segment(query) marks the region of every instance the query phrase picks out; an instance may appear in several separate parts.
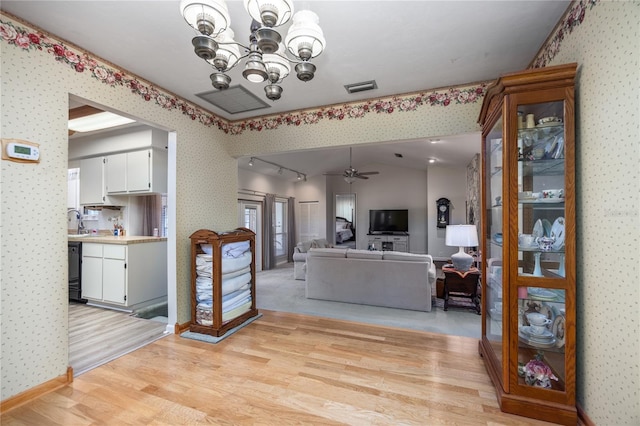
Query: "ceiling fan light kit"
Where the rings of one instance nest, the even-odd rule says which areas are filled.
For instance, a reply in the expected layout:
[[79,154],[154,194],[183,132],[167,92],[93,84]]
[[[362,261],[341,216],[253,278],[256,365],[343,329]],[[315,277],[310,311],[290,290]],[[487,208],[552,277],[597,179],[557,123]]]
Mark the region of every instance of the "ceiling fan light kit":
[[[256,83],[269,82],[264,91],[267,98],[274,101],[280,99],[283,90],[279,84],[290,74],[291,68],[290,63],[295,65],[297,78],[304,82],[310,81],[315,75],[316,68],[309,60],[318,56],[324,51],[326,43],[317,15],[313,12],[305,10],[294,13],[293,0],[243,0],[244,7],[253,20],[250,28],[249,47],[235,41],[227,6],[224,0],[181,0],[180,11],[185,20],[197,33],[192,42],[196,55],[211,64],[217,71],[210,75],[213,87],[219,90],[227,89],[231,81],[230,77],[225,73],[233,68],[243,59],[247,59],[242,75],[248,81]],[[284,46],[280,33],[273,28],[287,23],[290,19],[294,20],[285,38]],[[240,48],[246,52],[241,56]]]

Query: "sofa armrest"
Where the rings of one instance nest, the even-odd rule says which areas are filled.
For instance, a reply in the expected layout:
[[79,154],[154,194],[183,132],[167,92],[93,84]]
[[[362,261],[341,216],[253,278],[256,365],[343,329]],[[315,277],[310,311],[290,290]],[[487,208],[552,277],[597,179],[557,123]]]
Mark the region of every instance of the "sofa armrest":
[[437,276],[436,267],[434,263],[432,262],[429,269],[428,274],[428,281],[430,285],[434,285],[436,281]]

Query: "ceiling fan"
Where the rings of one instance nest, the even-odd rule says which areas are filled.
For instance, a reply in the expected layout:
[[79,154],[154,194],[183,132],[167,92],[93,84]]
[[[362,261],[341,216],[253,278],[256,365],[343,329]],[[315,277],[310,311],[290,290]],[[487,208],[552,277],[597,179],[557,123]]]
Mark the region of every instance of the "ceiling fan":
[[352,149],[350,146],[349,151],[349,168],[345,169],[343,173],[325,173],[324,175],[331,176],[329,175],[338,176],[343,176],[346,182],[353,183],[357,179],[368,179],[368,175],[375,175],[380,173],[378,171],[360,172],[352,166]]

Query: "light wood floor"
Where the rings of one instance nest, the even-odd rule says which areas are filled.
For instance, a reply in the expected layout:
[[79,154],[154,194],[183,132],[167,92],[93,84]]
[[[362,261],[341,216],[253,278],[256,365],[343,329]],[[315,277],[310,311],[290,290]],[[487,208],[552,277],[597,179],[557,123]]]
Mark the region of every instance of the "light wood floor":
[[443,335],[286,313],[262,311],[264,316],[218,344],[205,343],[171,335],[77,377],[73,384],[6,413],[0,419],[1,425],[137,425],[234,424],[287,425],[291,424],[356,425],[542,425],[547,423],[500,413],[494,391],[477,350],[477,339]]
[[77,303],[69,303],[69,365],[74,369],[74,375],[78,375],[158,339],[162,337],[166,329],[166,322],[164,323],[133,317],[128,313],[114,310],[99,308]]

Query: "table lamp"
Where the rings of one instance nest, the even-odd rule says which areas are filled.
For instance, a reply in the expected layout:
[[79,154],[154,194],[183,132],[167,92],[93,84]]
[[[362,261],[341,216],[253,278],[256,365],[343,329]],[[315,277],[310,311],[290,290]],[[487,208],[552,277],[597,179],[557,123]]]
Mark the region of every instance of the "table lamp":
[[478,246],[477,230],[475,225],[447,225],[446,230],[446,239],[445,244],[448,246],[458,246],[460,251],[450,256],[455,269],[461,271],[468,271],[473,263],[473,257],[464,251],[464,247],[473,247]]

